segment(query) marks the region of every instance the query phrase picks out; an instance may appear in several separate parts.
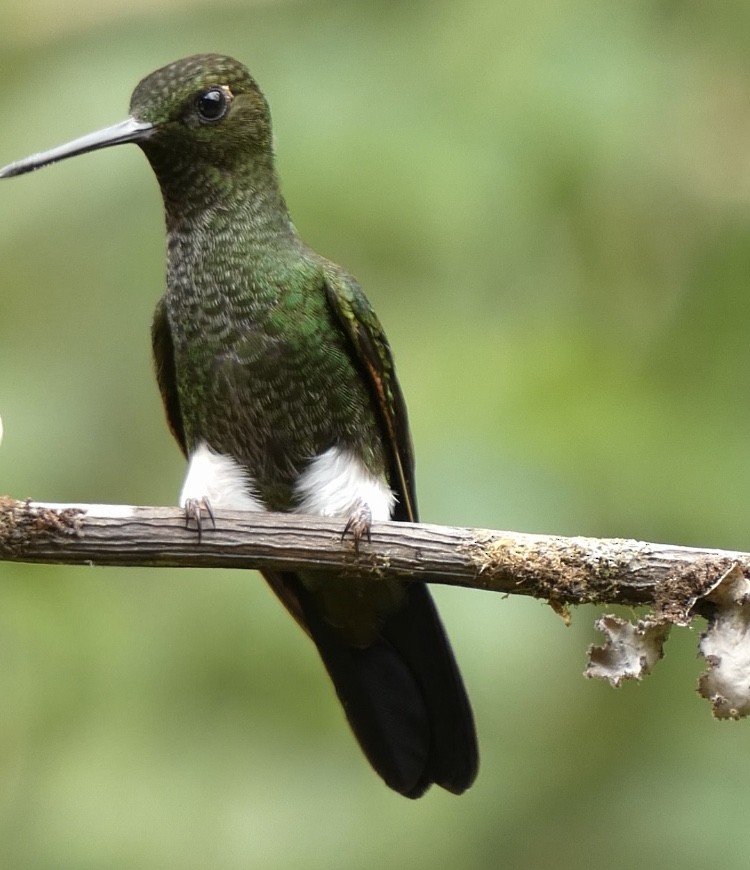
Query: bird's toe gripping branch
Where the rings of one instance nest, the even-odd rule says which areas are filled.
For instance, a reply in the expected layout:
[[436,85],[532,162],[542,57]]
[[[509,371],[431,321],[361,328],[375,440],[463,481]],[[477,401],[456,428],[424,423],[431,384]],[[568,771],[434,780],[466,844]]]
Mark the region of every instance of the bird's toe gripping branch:
[[355,551],[359,551],[360,542],[365,538],[369,544],[371,537],[372,512],[368,504],[360,499],[355,510],[348,519],[342,534],[342,541],[347,535],[351,535],[354,543]]
[[215,515],[210,500],[206,497],[201,498],[187,498],[184,504],[185,520],[186,528],[190,528],[192,520],[197,530],[199,543],[202,539],[204,524],[204,511],[210,520],[213,528],[216,529],[216,524]]

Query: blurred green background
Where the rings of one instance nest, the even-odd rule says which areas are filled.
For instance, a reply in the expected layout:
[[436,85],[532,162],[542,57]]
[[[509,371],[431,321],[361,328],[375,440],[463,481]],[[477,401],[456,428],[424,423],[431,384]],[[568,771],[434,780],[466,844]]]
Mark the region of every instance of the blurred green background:
[[[122,119],[136,81],[158,66],[196,51],[223,51],[244,60],[259,80],[273,108],[281,176],[296,224],[308,242],[358,275],[389,333],[410,408],[417,452],[422,515],[428,521],[553,533],[615,536],[748,549],[750,386],[750,6],[746,3],[446,0],[423,2],[249,2],[4,0],[0,14],[0,165]],[[460,590],[435,590],[475,705],[483,759],[478,784],[460,800],[437,790],[415,803],[388,792],[362,759],[312,648],[255,573],[51,568],[1,564],[0,579],[0,866],[12,868],[580,868],[747,866],[750,724],[716,723],[696,693],[698,626],[673,633],[665,659],[643,685],[613,689],[581,678],[597,608],[579,609],[570,630],[540,602]],[[0,453],[0,492],[46,500],[173,504],[181,482],[182,460],[166,429],[151,369],[148,326],[163,280],[163,225],[158,187],[139,149],[130,146],[76,159],[0,186],[0,411],[7,431]]]

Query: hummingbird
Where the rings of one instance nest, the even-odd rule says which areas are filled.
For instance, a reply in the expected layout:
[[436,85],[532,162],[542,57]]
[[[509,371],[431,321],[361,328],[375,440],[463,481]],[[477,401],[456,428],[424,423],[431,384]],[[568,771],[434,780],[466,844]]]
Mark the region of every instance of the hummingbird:
[[[406,408],[388,340],[361,287],[351,275],[304,244],[292,223],[276,171],[270,111],[263,93],[244,65],[226,55],[202,54],[179,60],[149,74],[135,87],[125,121],[1,168],[0,177],[15,176],[75,155],[125,143],[136,143],[145,154],[158,180],[164,204],[167,240],[166,291],[157,305],[151,330],[155,369],[169,427],[188,462],[179,502],[201,533],[204,515],[215,523],[214,510],[285,511],[339,518],[356,548],[369,539],[372,521],[417,521],[413,452]],[[409,798],[419,798],[433,783],[459,795],[473,783],[479,764],[473,714],[455,658],[425,583],[268,570],[262,573],[272,589],[317,648],[352,729],[367,759],[389,787]]]

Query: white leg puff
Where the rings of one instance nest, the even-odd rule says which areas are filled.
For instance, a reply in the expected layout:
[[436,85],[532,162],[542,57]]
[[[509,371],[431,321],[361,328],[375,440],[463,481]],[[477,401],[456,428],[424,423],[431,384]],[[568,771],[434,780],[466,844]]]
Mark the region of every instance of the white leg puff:
[[334,446],[315,458],[298,480],[295,489],[299,502],[294,511],[330,517],[350,517],[362,510],[363,506],[369,509],[372,520],[384,521],[390,519],[395,503],[395,497],[385,481],[372,475],[361,460],[349,451]]
[[263,511],[264,507],[255,494],[252,478],[233,457],[214,452],[207,444],[201,442],[190,455],[188,468],[180,495],[179,505],[184,508],[187,503],[208,504],[213,509],[222,509],[244,511]]

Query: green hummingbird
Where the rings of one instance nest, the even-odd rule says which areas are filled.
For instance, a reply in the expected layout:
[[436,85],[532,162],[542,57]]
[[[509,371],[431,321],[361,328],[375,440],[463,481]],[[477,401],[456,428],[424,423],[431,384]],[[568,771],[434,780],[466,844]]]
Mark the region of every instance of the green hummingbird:
[[[176,61],[143,78],[133,93],[126,121],[3,168],[0,177],[15,176],[68,157],[130,141],[141,147],[158,179],[164,203],[167,234],[167,288],[155,311],[152,334],[156,374],[170,429],[189,462],[179,501],[200,532],[203,513],[214,519],[214,509],[300,512],[340,518],[356,547],[368,538],[372,520],[417,521],[413,455],[406,409],[386,335],[354,277],[306,246],[294,228],[276,174],[269,107],[258,85],[243,65],[226,55],[204,54]],[[477,774],[478,758],[472,710],[454,657],[426,584],[389,579],[361,580],[302,572],[264,571],[268,584],[315,644],[362,750],[389,787],[410,798],[420,797],[432,783],[458,794],[469,788]]]

